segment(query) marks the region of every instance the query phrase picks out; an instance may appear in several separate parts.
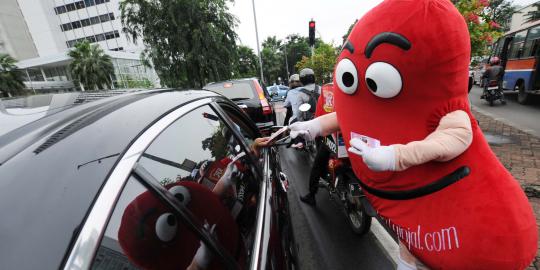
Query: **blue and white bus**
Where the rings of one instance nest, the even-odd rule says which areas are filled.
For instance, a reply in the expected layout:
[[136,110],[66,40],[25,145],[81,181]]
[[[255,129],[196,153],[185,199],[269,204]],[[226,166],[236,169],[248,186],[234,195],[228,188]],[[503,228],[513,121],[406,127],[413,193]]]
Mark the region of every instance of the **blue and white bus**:
[[523,104],[527,103],[533,94],[540,94],[540,21],[536,21],[524,25],[518,30],[506,33],[493,46],[493,51],[492,56],[497,56],[501,59],[501,63],[505,70],[503,80],[503,89],[518,91],[518,102]]

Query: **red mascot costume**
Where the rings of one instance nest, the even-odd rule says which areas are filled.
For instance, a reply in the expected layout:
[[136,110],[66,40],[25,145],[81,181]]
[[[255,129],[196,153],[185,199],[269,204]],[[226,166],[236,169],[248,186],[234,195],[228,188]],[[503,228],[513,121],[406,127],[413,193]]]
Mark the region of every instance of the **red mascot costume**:
[[[192,265],[195,257],[201,248],[200,240],[195,233],[186,227],[182,221],[176,220],[176,216],[154,195],[148,191],[139,196],[127,206],[122,218],[118,234],[120,246],[131,262],[144,269],[185,269]],[[233,256],[237,259],[238,266],[243,270],[245,263],[245,250],[238,227],[228,209],[223,206],[218,197],[207,188],[197,183],[184,181],[169,185],[165,187],[178,198],[194,216],[200,222],[207,222],[219,243]],[[205,267],[201,267],[200,262],[197,268],[201,269],[223,269],[221,261],[208,250],[202,259],[207,261]]]
[[[417,258],[432,269],[523,269],[530,264],[537,251],[537,225],[531,207],[518,183],[495,157],[470,112],[467,96],[467,78],[470,55],[469,33],[464,19],[449,0],[386,0],[363,17],[353,29],[338,60],[334,78],[337,119],[348,146],[354,146],[354,138],[361,138],[367,146],[358,155],[349,154],[355,172],[374,207],[399,237],[402,244]],[[421,160],[426,153],[409,151],[417,146],[433,140],[433,136],[445,137],[446,125],[452,126],[454,118],[467,119],[462,129],[450,131],[469,135],[468,140],[460,142],[466,145],[460,153],[447,159],[434,153],[432,159],[412,164],[400,163],[399,154],[407,149],[410,160]],[[372,151],[380,153],[390,149],[397,162],[388,166],[394,169],[374,169],[361,154]],[[371,155],[373,161],[382,156]]]

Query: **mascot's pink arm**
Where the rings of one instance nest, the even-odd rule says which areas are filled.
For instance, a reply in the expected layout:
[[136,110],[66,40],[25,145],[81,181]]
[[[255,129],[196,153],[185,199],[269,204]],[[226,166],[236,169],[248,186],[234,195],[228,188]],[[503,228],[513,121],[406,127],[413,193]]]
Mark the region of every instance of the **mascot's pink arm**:
[[322,132],[321,136],[327,136],[331,134],[340,130],[336,114],[337,113],[333,112],[325,115],[323,115],[317,118],[318,119],[320,124],[321,124],[321,132]]
[[396,153],[396,171],[401,171],[413,166],[422,164],[433,160],[442,162],[450,160],[460,155],[471,145],[473,137],[470,118],[467,113],[461,110],[456,110],[442,117],[436,130],[427,136],[424,140],[411,142],[405,145],[399,144],[393,145]]

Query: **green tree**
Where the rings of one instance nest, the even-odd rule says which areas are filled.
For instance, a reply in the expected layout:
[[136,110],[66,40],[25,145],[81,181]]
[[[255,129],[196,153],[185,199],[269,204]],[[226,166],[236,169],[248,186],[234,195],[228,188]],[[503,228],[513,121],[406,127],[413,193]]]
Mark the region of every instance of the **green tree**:
[[310,68],[314,70],[315,75],[317,84],[321,84],[328,83],[332,81],[333,70],[336,63],[337,55],[338,57],[337,51],[331,44],[321,43],[315,50],[313,57],[311,58],[304,56],[303,59],[296,64],[296,68],[300,70],[304,68]]
[[482,56],[488,54],[488,45],[491,45],[496,39],[502,35],[501,27],[497,22],[492,19],[491,9],[490,9],[488,0],[454,0],[453,2],[466,21],[470,35],[471,49],[471,56]]
[[86,41],[75,44],[75,48],[68,52],[68,55],[74,60],[68,65],[73,78],[78,83],[84,88],[90,90],[94,90],[108,88],[112,83],[111,76],[114,72],[114,68],[110,56],[106,55],[102,49],[96,44],[93,45]]
[[[286,46],[283,46],[283,51],[286,48],[288,67],[290,74],[298,73],[298,70],[296,70],[296,63],[303,59],[302,57],[310,55],[310,49],[308,39],[307,37],[304,37],[297,34],[292,34],[286,37]],[[286,69],[284,72],[286,73]]]
[[342,37],[343,41],[342,45],[343,44],[345,44],[346,40],[347,42],[348,37],[350,34],[352,30],[358,21],[358,19],[356,19],[350,26],[348,29],[347,33]]
[[531,5],[535,8],[536,8],[536,10],[530,11],[525,15],[526,18],[525,23],[532,22],[540,19],[540,2],[537,2]]
[[238,62],[237,73],[235,77],[240,78],[252,77],[256,77],[258,73],[258,58],[252,49],[246,46],[240,45],[242,46],[238,46]]
[[264,75],[266,84],[271,84],[278,81],[278,77],[286,78],[286,74],[283,71],[285,64],[285,60],[284,55],[281,48],[282,44],[281,40],[278,40],[275,36],[271,36],[264,40],[262,44],[263,50],[262,48],[261,54],[263,63]]
[[491,21],[498,23],[501,27],[500,28],[504,33],[510,29],[510,22],[512,15],[516,12],[517,8],[513,3],[507,0],[490,0],[489,5],[486,9],[486,11],[489,15]]
[[236,66],[237,57],[236,34],[234,30],[237,20],[228,10],[227,4],[228,0],[155,0],[151,1],[143,0],[125,0],[120,3],[123,31],[129,35],[135,43],[140,37],[148,49],[144,51],[144,57],[151,59],[162,82],[169,87],[196,87],[201,88],[208,82],[230,79]]
[[17,68],[15,64],[16,60],[8,54],[0,54],[0,91],[5,97],[25,94],[24,90],[25,86],[23,82],[21,72]]
[[25,94],[24,90],[25,86],[22,80],[22,75],[15,64],[16,60],[8,54],[0,54],[0,91],[5,97],[21,95]]

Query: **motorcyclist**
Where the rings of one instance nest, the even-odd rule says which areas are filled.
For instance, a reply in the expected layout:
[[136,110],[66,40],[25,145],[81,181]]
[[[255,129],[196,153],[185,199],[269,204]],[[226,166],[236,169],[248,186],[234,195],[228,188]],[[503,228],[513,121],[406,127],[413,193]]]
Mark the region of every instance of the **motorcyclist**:
[[293,116],[297,119],[301,121],[310,120],[308,119],[303,119],[302,115],[300,111],[300,105],[307,103],[309,104],[314,103],[312,107],[312,112],[316,111],[315,110],[315,104],[319,98],[320,92],[320,87],[317,85],[315,85],[315,74],[311,68],[305,68],[300,71],[300,81],[303,86],[290,90],[285,101],[284,106],[291,106],[292,108]]
[[[320,177],[327,173],[328,162],[330,157],[331,151],[324,143],[320,142],[317,147],[317,152],[313,162],[310,174],[309,183],[309,192],[300,198],[302,202],[312,206],[316,206],[316,201],[315,197],[318,190],[318,184]],[[333,85],[325,85],[322,89],[322,93],[318,99],[315,117],[318,117],[330,113],[334,111],[333,91],[334,91]]]
[[502,105],[506,103],[504,96],[502,85],[502,80],[504,69],[500,64],[500,60],[497,56],[490,59],[490,65],[485,71],[482,76],[484,81],[483,86],[484,84],[484,90],[483,97],[486,96],[490,81],[497,81],[497,89],[496,91],[500,98]]
[[[300,82],[300,78],[299,74],[294,74],[290,76],[289,81],[289,90],[286,94],[285,96],[285,100],[287,100],[288,94],[289,92],[291,90],[302,86],[302,83]],[[285,126],[289,121],[293,114],[291,102],[288,103],[284,103],[284,107],[286,108],[286,114],[284,122]]]

